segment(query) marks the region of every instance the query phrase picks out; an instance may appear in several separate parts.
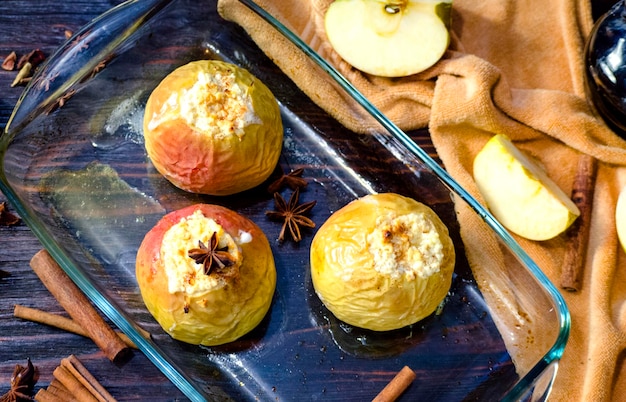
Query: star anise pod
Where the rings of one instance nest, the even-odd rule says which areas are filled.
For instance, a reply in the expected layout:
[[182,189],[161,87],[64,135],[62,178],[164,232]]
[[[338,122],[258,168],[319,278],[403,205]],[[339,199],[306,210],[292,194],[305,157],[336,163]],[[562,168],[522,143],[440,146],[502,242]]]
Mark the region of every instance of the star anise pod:
[[1,201],[0,206],[0,225],[3,226],[9,226],[17,224],[19,222],[19,218],[13,214],[8,212],[6,209],[6,203]]
[[56,110],[57,109],[62,108],[65,104],[71,97],[75,95],[76,91],[76,89],[71,89],[58,98],[43,111],[47,114],[50,114]]
[[38,374],[37,370],[32,363],[30,359],[28,359],[26,368],[20,365],[16,365],[11,380],[11,389],[5,394],[0,397],[0,402],[9,402],[32,401],[31,395],[34,387],[38,379]]
[[299,188],[296,188],[286,203],[284,199],[278,192],[274,193],[274,198],[276,211],[267,211],[266,214],[270,219],[278,220],[282,220],[283,224],[278,239],[279,241],[283,241],[287,227],[293,240],[298,243],[302,239],[300,227],[314,228],[315,224],[311,219],[305,216],[315,205],[316,201],[309,202],[299,205]]
[[203,264],[204,268],[204,272],[207,276],[214,268],[222,269],[233,265],[235,261],[232,255],[227,251],[228,247],[218,248],[219,242],[217,236],[217,232],[213,232],[208,247],[200,240],[198,242],[198,248],[195,248],[188,251],[188,257],[192,258],[197,264]]
[[98,62],[98,63],[93,69],[90,74],[84,77],[81,81],[81,83],[93,78],[100,72],[115,58],[115,54],[111,53]]
[[307,181],[302,177],[304,170],[303,168],[299,168],[294,170],[287,174],[284,174],[279,178],[269,185],[267,189],[269,193],[273,194],[280,191],[284,185],[293,190],[307,186]]

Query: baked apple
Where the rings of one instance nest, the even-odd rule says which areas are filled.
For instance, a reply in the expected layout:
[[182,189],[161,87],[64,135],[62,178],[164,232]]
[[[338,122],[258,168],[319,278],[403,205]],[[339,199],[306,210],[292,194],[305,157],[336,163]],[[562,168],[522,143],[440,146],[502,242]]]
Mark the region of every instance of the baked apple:
[[445,298],[450,286],[455,263],[455,250],[447,228],[434,211],[427,206],[412,199],[394,193],[386,193],[366,196],[353,201],[334,213],[320,228],[312,241],[310,258],[312,280],[315,291],[326,307],[339,319],[354,326],[376,331],[387,331],[401,328],[414,323],[432,314]]
[[214,60],[202,60],[189,63],[176,69],[161,81],[151,94],[146,105],[143,124],[146,151],[155,168],[174,185],[186,191],[212,195],[229,195],[255,187],[269,177],[276,165],[282,148],[283,128],[278,103],[269,89],[258,79],[246,70],[232,64]]
[[136,260],[136,275],[141,294],[147,308],[164,330],[174,338],[188,343],[212,346],[234,341],[255,328],[261,321],[269,309],[276,286],[276,273],[273,256],[268,240],[260,228],[250,220],[231,210],[217,205],[197,204],[167,214],[147,233],[139,248]]

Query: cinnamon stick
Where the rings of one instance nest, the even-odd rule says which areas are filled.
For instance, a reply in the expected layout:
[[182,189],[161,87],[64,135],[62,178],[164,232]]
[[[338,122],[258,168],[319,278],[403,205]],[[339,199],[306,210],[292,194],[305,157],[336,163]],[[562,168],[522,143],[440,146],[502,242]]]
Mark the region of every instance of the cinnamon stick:
[[67,401],[72,399],[72,396],[65,386],[64,386],[58,379],[54,378],[50,383],[46,389],[46,391],[52,394],[57,396],[63,400]]
[[406,390],[416,377],[415,372],[407,366],[404,366],[376,397],[371,402],[389,402],[394,401]]
[[84,388],[88,390],[95,399],[100,402],[114,402],[115,398],[106,390],[86,368],[75,355],[71,355],[68,357],[61,360],[61,367],[63,367],[77,379],[81,383]]
[[577,170],[572,189],[571,198],[580,210],[580,215],[567,231],[568,245],[564,258],[560,284],[563,289],[567,291],[574,292],[579,291],[581,287],[582,275],[586,260],[586,252],[588,245],[595,184],[595,179],[597,168],[597,162],[595,158],[589,155],[584,154],[579,157]]
[[[47,325],[89,338],[88,332],[79,324],[70,318],[29,307],[21,305],[14,305],[14,315],[15,317]],[[128,336],[119,331],[115,331],[125,344],[130,347],[137,349],[137,347]],[[146,331],[142,331],[144,336],[148,337],[151,335]]]
[[117,334],[103,319],[91,304],[87,298],[54,260],[46,250],[40,250],[31,260],[30,264],[32,268],[46,287],[73,319],[88,332],[89,336],[111,361],[118,361],[126,358],[130,350]]
[[71,399],[67,399],[63,396],[58,395],[46,389],[42,388],[40,389],[39,389],[34,398],[35,401],[40,402],[64,402],[71,401]]
[[74,354],[62,359],[60,365],[56,367],[53,373],[53,379],[50,383],[47,388],[39,390],[34,399],[39,402],[71,401],[86,402],[116,402],[116,400],[93,376]]
[[97,398],[64,366],[60,365],[61,366],[57,366],[53,372],[53,376],[58,379],[74,398],[79,401],[90,402],[99,402]]

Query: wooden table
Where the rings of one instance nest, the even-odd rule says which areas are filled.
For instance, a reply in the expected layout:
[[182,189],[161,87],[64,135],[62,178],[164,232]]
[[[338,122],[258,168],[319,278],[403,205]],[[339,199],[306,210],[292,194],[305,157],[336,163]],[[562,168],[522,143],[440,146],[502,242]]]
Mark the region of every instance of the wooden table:
[[[28,357],[39,368],[40,377],[37,388],[50,383],[53,371],[63,358],[71,354],[77,355],[83,363],[118,400],[186,400],[183,394],[141,353],[136,353],[129,362],[119,367],[110,362],[93,342],[89,339],[43,325],[13,318],[13,308],[15,304],[34,306],[61,314],[63,310],[30,268],[29,260],[42,246],[24,223],[9,227],[0,226],[0,269],[10,273],[9,277],[0,280],[0,394],[7,391],[15,364],[25,365]],[[77,0],[56,2],[4,0],[0,2],[0,60],[14,50],[18,56],[39,48],[48,56],[65,41],[65,31],[75,31],[98,15],[123,1],[117,0]],[[9,87],[17,72],[0,71],[0,129],[3,130],[24,87]],[[0,193],[0,202],[6,201],[6,197]]]
[[[0,269],[9,273],[9,277],[0,279],[0,394],[9,389],[11,375],[16,364],[24,365],[29,357],[38,368],[40,374],[39,387],[51,382],[53,369],[59,364],[61,359],[71,354],[77,355],[87,367],[113,395],[121,400],[175,400],[186,399],[142,353],[136,353],[129,362],[119,367],[110,362],[90,339],[68,333],[64,331],[14,318],[12,309],[15,304],[33,305],[35,299],[38,307],[51,312],[62,313],[62,309],[29,267],[29,260],[42,246],[26,225],[21,222],[14,226],[0,226]],[[0,60],[14,50],[19,56],[37,48],[49,55],[65,41],[65,31],[75,31],[98,15],[121,2],[120,0],[70,0],[55,2],[46,2],[35,0],[1,0],[0,5]],[[17,73],[0,70],[0,129],[4,130],[12,110],[24,87],[9,87]],[[594,2],[594,14],[599,15],[612,2],[607,0]],[[0,202],[6,201],[6,197],[0,193]],[[13,212],[12,206],[8,205],[9,211]]]

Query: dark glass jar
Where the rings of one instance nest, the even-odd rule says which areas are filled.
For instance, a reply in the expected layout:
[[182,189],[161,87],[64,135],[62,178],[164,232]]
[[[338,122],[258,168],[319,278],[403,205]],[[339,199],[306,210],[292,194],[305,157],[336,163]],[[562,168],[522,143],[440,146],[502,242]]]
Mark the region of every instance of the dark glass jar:
[[620,0],[607,12],[597,20],[588,39],[585,51],[586,73],[585,81],[588,98],[595,110],[612,130],[622,137],[626,139],[626,12],[624,0]]

